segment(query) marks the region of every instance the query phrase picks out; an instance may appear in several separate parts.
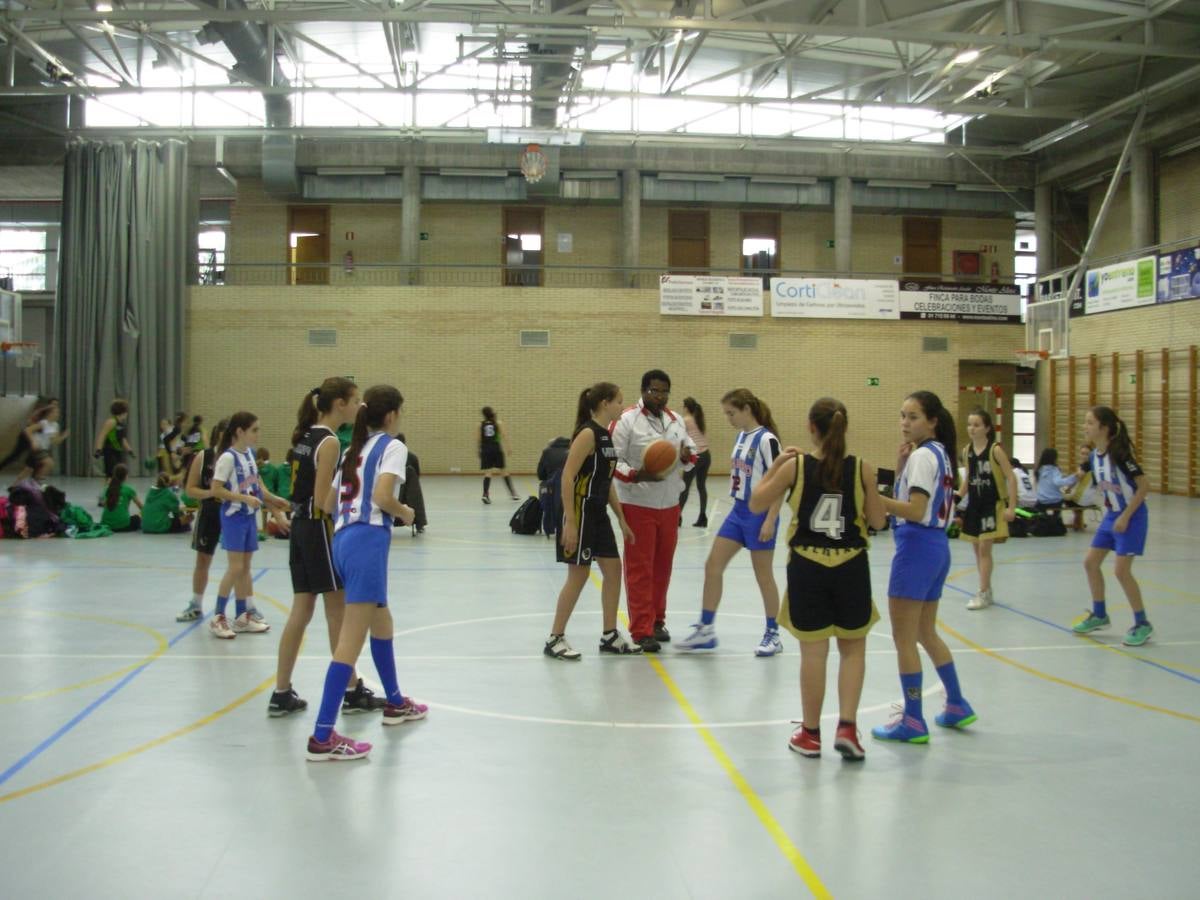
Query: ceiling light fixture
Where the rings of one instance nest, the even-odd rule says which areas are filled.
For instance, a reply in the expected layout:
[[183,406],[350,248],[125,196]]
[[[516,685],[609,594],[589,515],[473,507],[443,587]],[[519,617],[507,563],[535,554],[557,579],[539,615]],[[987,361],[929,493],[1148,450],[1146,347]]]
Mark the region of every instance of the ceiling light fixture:
[[966,65],[975,62],[980,56],[980,51],[976,49],[968,49],[957,54],[951,61],[951,65]]

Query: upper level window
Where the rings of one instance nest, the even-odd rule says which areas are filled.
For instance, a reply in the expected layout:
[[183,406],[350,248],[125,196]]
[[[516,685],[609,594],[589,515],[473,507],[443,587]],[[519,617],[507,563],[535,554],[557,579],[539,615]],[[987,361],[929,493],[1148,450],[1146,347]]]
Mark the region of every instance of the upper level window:
[[0,229],[0,286],[18,292],[38,292],[47,290],[48,235],[45,229]]

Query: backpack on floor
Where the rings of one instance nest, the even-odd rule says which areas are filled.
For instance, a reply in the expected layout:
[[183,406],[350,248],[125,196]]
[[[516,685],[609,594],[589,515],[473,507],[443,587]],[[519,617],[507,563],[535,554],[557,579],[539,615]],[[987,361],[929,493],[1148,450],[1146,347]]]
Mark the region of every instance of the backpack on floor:
[[539,500],[541,508],[541,530],[548,538],[556,534],[563,513],[560,495],[561,491],[561,467],[557,469],[539,484]]
[[1058,537],[1066,535],[1066,527],[1060,515],[1043,513],[1030,521],[1030,533],[1036,537]]
[[537,497],[528,497],[516,510],[510,520],[510,527],[513,533],[524,535],[534,535],[538,533],[542,522],[542,511],[540,502]]

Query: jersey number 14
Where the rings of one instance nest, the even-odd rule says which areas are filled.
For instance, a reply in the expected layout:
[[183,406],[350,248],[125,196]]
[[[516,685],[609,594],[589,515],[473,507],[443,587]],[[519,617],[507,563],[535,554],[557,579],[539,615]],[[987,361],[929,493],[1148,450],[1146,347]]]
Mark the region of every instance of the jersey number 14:
[[810,530],[824,534],[832,540],[840,540],[845,529],[845,522],[842,512],[842,494],[822,494],[817,503],[810,517],[809,524]]

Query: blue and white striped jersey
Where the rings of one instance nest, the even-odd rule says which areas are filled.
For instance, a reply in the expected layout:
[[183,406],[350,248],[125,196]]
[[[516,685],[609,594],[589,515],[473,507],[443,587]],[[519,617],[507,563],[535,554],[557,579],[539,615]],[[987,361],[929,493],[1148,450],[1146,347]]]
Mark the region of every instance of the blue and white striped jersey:
[[334,479],[334,486],[337,503],[335,514],[335,531],[353,524],[362,523],[391,528],[393,523],[391,515],[384,512],[372,500],[374,488],[378,477],[383,474],[397,475],[395,493],[398,498],[400,484],[404,483],[408,452],[405,444],[381,431],[371,435],[362,449],[357,467],[358,485],[357,490],[350,494],[342,488],[342,470],[340,466]]
[[918,490],[930,497],[923,519],[919,523],[900,518],[897,525],[933,528],[944,530],[948,527],[954,507],[953,470],[950,459],[943,445],[933,440],[927,440],[911,453],[898,480],[896,499],[903,502],[908,501],[913,490]]
[[1136,492],[1136,477],[1144,474],[1138,463],[1132,457],[1123,463],[1116,463],[1109,453],[1102,454],[1094,450],[1091,455],[1091,469],[1096,486],[1103,495],[1106,509],[1120,513],[1126,509]]
[[730,487],[730,496],[737,500],[747,501],[757,480],[764,475],[780,452],[780,443],[777,437],[762,426],[752,430],[739,432],[734,446],[731,460]]

